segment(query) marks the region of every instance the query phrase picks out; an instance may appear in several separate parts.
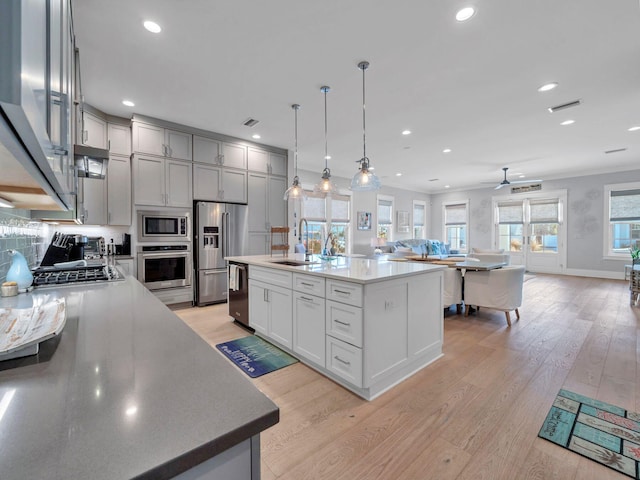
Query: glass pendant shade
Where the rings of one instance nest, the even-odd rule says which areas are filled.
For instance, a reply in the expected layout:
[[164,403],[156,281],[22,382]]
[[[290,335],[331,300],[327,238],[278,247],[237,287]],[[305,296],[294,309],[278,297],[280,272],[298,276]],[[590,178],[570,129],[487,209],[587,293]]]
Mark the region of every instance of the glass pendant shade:
[[290,187],[286,190],[283,198],[285,201],[289,200],[306,199],[306,194],[300,183],[297,173],[298,142],[298,135],[297,128],[298,124],[297,119],[297,113],[300,108],[300,104],[293,104],[292,108],[295,112],[295,140],[294,163],[294,178]]
[[321,86],[321,91],[324,95],[324,128],[325,150],[325,167],[322,173],[320,182],[314,186],[314,192],[326,196],[330,196],[337,189],[331,181],[331,175],[330,170],[328,167],[328,159],[331,157],[328,155],[327,140],[327,94],[330,90],[330,86]]
[[363,77],[363,99],[362,103],[363,121],[363,157],[358,161],[360,164],[360,169],[354,176],[351,182],[350,189],[353,191],[373,191],[381,188],[381,183],[379,179],[371,170],[369,160],[366,155],[366,127],[365,104],[365,70],[369,67],[369,62],[363,61],[358,64],[358,68],[362,71]]
[[350,189],[354,191],[372,191],[380,189],[381,183],[379,179],[369,168],[369,162],[367,158],[360,159],[361,166],[359,170],[352,179]]

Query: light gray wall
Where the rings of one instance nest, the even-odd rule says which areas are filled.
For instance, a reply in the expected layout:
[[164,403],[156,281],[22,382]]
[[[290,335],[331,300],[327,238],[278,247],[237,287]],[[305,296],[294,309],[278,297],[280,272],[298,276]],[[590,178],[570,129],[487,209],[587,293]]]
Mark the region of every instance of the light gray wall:
[[[542,191],[566,190],[568,204],[565,209],[565,218],[567,229],[567,273],[613,272],[622,273],[624,263],[629,263],[630,258],[623,260],[607,260],[603,258],[604,231],[609,221],[605,218],[604,197],[604,185],[640,181],[640,169],[629,171],[544,181]],[[449,192],[432,196],[430,230],[435,238],[443,239],[442,203],[468,199],[470,212],[469,239],[469,247],[490,248],[492,233],[492,215],[491,211],[492,197],[498,193],[492,188],[474,190]]]

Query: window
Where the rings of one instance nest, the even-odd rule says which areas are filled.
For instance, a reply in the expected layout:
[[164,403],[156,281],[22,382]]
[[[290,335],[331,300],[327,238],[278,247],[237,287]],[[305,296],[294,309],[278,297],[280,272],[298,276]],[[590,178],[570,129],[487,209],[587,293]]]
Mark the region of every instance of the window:
[[444,229],[446,241],[452,250],[457,250],[461,253],[466,253],[468,249],[468,202],[451,203],[443,204],[444,214],[443,213],[444,223]]
[[529,221],[531,229],[530,248],[531,252],[546,253],[558,253],[558,231],[560,220],[560,213],[559,200],[557,199],[535,200],[529,200]]
[[414,200],[413,203],[413,226],[412,230],[414,239],[422,239],[426,238],[426,231],[425,227],[426,217],[426,202],[422,201]]
[[[302,217],[308,221],[309,227],[309,238],[307,248],[312,254],[321,254],[324,248],[336,253],[345,254],[349,252],[350,242],[349,232],[350,216],[350,197],[346,195],[334,194],[330,197],[324,198],[322,194],[307,190],[307,199],[303,201],[302,210]],[[301,231],[299,235],[305,242],[305,232]]]
[[384,238],[388,241],[392,241],[393,221],[393,197],[381,195],[378,195],[377,200],[377,237]]
[[498,221],[498,248],[508,251],[521,252],[524,244],[524,232],[523,228],[524,222],[523,201],[517,202],[504,202],[498,203],[497,209]]
[[609,185],[605,186],[606,212],[606,216],[609,220],[609,226],[605,243],[605,255],[619,258],[624,257],[628,258],[630,254],[629,249],[635,247],[640,247],[640,183],[632,183],[630,184]]

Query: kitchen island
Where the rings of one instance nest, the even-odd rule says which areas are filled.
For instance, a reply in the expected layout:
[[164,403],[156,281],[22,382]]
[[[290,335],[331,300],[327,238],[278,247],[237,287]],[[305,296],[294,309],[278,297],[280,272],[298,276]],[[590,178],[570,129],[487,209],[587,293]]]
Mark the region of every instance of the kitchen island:
[[0,476],[1,480],[48,479],[156,479],[227,478],[258,479],[260,470],[259,433],[278,422],[279,411],[276,405],[254,387],[248,378],[194,332],[133,277],[127,276],[125,281],[37,290],[31,293],[0,299],[0,307],[22,308],[64,297],[66,304],[66,324],[60,335],[41,343],[38,355],[0,362]]
[[249,265],[249,324],[257,334],[278,346],[313,368],[367,400],[373,399],[442,356],[443,328],[442,286],[444,266],[439,265],[344,257],[336,257],[329,260],[316,256],[306,262],[303,254],[285,257],[268,255],[231,257],[226,260]]

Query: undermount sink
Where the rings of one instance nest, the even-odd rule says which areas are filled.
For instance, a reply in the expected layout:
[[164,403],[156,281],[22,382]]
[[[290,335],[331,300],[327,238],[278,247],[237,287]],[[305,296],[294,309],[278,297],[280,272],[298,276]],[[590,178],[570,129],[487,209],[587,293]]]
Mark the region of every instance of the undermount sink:
[[299,266],[310,265],[318,262],[307,261],[293,260],[288,259],[284,259],[282,260],[271,260],[270,263],[274,263],[282,265],[295,266]]

